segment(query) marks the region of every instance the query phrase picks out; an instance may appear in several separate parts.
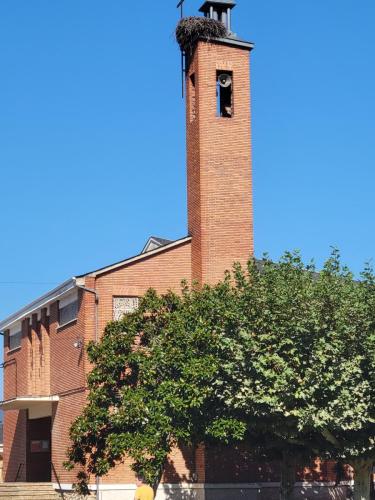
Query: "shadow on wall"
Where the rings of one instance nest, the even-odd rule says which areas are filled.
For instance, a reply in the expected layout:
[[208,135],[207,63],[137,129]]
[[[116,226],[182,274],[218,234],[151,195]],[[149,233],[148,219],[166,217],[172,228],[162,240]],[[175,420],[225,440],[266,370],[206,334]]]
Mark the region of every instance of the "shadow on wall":
[[[182,447],[179,453],[169,458],[162,481],[162,489],[157,496],[157,500],[200,500],[204,496],[206,500],[279,500],[279,487],[270,484],[258,487],[243,488],[239,486],[248,483],[278,483],[280,479],[280,468],[278,462],[265,462],[261,463],[252,458],[249,447],[245,445],[228,447],[206,447],[206,481],[210,486],[204,489],[195,488],[193,484],[197,482],[196,472],[195,453],[193,448]],[[296,486],[292,500],[347,500],[352,499],[351,488],[347,486],[327,487],[312,484],[310,487]],[[307,480],[313,482],[333,482],[338,479],[336,464],[332,462],[322,462],[318,459],[309,466],[300,470],[297,475],[299,481]],[[351,479],[349,470],[345,466],[340,479],[345,480]],[[190,485],[185,487],[175,487],[184,483]],[[220,487],[222,483],[228,486],[224,489]]]
[[[19,410],[17,420],[14,429],[14,437],[8,458],[8,462],[5,477],[3,478],[5,482],[14,482],[16,479],[17,473],[19,473],[18,481],[26,481],[26,436],[27,414],[27,410]],[[8,412],[11,414],[17,413],[15,411]],[[13,414],[9,416],[12,418]]]
[[[201,500],[201,494],[203,490],[185,488],[176,488],[177,484],[186,483],[193,486],[197,479],[196,474],[196,466],[195,451],[193,447],[180,446],[178,453],[177,453],[169,457],[162,480],[163,498],[170,500]],[[157,499],[159,498],[160,494],[158,494]]]
[[166,499],[171,500],[199,500],[202,498],[199,494],[199,490],[180,490],[172,489],[171,487],[167,485],[163,485],[164,494]]
[[[268,487],[259,488],[218,490],[212,489],[207,489],[205,492],[205,500],[235,500],[239,499],[248,500],[279,500],[279,488],[277,487],[272,488]],[[306,488],[300,487],[296,488],[293,496],[293,500],[346,500],[352,498],[347,495],[347,486],[335,487],[330,488],[324,487],[312,488],[310,487]]]
[[351,488],[347,486],[339,486],[335,487],[312,487],[306,488],[300,487],[296,489],[294,496],[296,500],[304,499],[309,500],[319,499],[320,500],[348,500],[353,498]]
[[[201,500],[204,494],[205,500],[279,500],[279,487],[272,488],[268,487],[260,488],[232,488],[222,489],[208,488],[204,490],[182,490],[169,485],[163,485],[163,495],[159,493],[156,499],[177,500]],[[296,488],[294,493],[293,500],[348,500],[353,498],[346,486],[329,488],[325,487],[311,488]]]
[[188,483],[194,482],[196,468],[194,447],[180,446],[179,450],[171,456],[168,459],[163,476],[162,481],[163,483],[176,484],[183,482]]

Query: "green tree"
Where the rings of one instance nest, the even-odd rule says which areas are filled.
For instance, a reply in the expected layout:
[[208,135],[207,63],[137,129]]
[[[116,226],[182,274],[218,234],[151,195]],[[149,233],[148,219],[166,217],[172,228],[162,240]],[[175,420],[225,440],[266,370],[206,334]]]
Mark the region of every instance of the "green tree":
[[[341,266],[338,252],[334,251],[319,275],[313,265],[305,266],[298,254],[286,254],[278,264],[265,259],[261,268],[254,263],[250,263],[247,276],[240,268],[236,272],[236,282],[244,331],[248,337],[243,353],[244,359],[243,368],[233,375],[246,390],[234,405],[248,414],[248,422],[257,416],[284,444],[287,451],[290,443],[300,443],[304,449],[319,452],[322,456],[347,460],[355,469],[355,500],[370,499],[370,471],[375,458],[374,446],[375,434],[375,380],[374,376],[375,358],[375,303],[374,277],[371,269],[366,268],[360,281],[356,281],[348,269]],[[284,483],[280,498],[288,498],[291,490]]]
[[134,470],[142,472],[156,488],[171,448],[181,443],[193,445],[208,441],[229,443],[249,439],[259,455],[278,456],[283,459],[280,499],[289,499],[293,489],[296,457],[301,461],[314,454],[347,460],[356,470],[356,500],[369,500],[369,468],[374,459],[373,443],[374,439],[375,296],[373,272],[366,268],[361,281],[356,281],[347,269],[341,267],[338,253],[334,252],[318,275],[312,265],[304,265],[299,255],[288,253],[277,264],[266,259],[262,263],[251,261],[245,271],[236,265],[231,276],[215,286],[192,289],[183,288],[181,295],[171,293],[161,297],[151,290],[145,297],[138,312],[108,326],[100,343],[89,347],[89,357],[94,366],[88,381],[90,391],[87,407],[71,428],[72,447],[69,452],[70,464],[80,463],[86,472],[80,476],[81,491],[86,488],[87,474],[104,475],[117,463],[127,457],[132,458]]
[[72,441],[67,468],[79,463],[83,471],[79,474],[78,489],[81,493],[87,493],[87,482],[90,475],[102,476],[118,463],[127,458],[131,458],[133,471],[142,473],[156,489],[160,480],[168,455],[174,446],[181,444],[195,446],[209,439],[227,443],[244,439],[246,424],[232,415],[223,404],[218,404],[217,395],[221,387],[215,383],[218,374],[225,373],[221,365],[225,348],[220,330],[221,317],[228,314],[232,291],[228,279],[216,287],[190,291],[184,287],[181,297],[171,293],[161,297],[151,290],[144,297],[136,314],[128,315],[120,322],[112,322],[106,327],[101,343],[89,345],[88,352],[89,358],[94,367],[88,379],[89,392],[87,405],[82,414],[72,425],[70,436]]

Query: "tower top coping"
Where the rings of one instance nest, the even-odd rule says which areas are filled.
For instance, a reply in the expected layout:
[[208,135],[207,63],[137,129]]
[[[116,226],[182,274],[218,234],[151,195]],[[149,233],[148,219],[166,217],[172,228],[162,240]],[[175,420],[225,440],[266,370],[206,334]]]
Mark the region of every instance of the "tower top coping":
[[199,10],[201,12],[208,12],[211,6],[216,6],[220,7],[221,6],[224,8],[233,8],[236,6],[236,2],[233,0],[206,0]]

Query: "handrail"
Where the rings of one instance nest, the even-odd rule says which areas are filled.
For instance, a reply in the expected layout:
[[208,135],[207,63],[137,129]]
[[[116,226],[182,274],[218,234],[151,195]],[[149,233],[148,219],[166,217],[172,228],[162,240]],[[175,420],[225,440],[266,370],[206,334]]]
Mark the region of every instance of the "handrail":
[[63,500],[65,499],[64,495],[59,478],[57,473],[53,462],[51,462],[52,468],[56,479],[59,487],[59,492]]
[[20,463],[19,465],[15,479],[15,482],[17,482],[20,476],[22,468],[23,468],[25,464],[24,463]]
[[16,358],[12,358],[0,364],[0,368],[1,368],[5,369],[8,365],[13,364],[15,364],[15,397],[18,397],[18,369],[17,360]]

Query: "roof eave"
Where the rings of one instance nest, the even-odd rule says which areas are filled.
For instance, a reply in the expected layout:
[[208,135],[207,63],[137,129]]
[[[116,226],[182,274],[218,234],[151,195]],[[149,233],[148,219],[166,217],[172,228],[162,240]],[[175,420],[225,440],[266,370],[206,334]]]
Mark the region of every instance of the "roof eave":
[[167,251],[191,241],[191,237],[189,236],[160,247],[143,254],[138,255],[109,266],[79,276],[73,277],[19,310],[0,322],[0,332],[8,329],[13,325],[21,321],[37,311],[55,301],[68,292],[83,285],[85,276],[95,277],[110,272],[118,268],[146,259],[150,258],[160,253]]
[[[251,51],[255,47],[254,43],[235,38],[231,38],[230,37],[226,38],[213,38],[209,39],[209,43],[216,43],[223,44],[240,48]],[[207,39],[201,37],[200,41],[208,42],[207,41]]]
[[0,331],[4,331],[10,327],[14,324],[29,316],[36,311],[44,307],[53,302],[66,293],[77,287],[76,280],[75,276],[60,285],[19,310],[0,322]]

